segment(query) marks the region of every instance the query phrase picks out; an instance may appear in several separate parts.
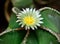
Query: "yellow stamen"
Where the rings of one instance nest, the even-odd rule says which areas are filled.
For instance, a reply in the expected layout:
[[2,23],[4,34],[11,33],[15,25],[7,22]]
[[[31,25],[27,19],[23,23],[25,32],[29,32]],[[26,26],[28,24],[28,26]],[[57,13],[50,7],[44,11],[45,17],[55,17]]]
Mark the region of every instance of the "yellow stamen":
[[27,16],[23,18],[23,22],[27,25],[33,25],[35,23],[35,19],[31,16]]

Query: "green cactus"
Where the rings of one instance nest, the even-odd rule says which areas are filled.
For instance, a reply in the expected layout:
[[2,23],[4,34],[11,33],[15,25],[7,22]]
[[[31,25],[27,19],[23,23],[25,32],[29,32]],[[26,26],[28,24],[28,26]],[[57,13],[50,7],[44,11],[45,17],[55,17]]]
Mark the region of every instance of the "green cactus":
[[[17,21],[17,17],[15,13],[12,12],[11,15],[9,23],[9,25],[5,31],[1,33],[0,34],[0,44],[60,44],[60,26],[59,28],[60,24],[60,12],[52,8],[48,7],[43,7],[45,8],[42,8],[37,11],[41,12],[38,14],[41,14],[41,18],[42,16],[43,18],[42,22],[43,20],[43,25],[42,23],[40,27],[36,27],[38,28],[35,30],[30,30],[32,29],[28,30],[25,30],[24,26],[22,29],[20,24],[19,26],[19,23],[15,22]],[[29,7],[30,8],[32,4],[34,8],[33,1],[34,0],[11,0],[14,8],[15,7],[16,7],[20,9],[22,8],[26,8]],[[20,12],[22,11],[17,11]]]

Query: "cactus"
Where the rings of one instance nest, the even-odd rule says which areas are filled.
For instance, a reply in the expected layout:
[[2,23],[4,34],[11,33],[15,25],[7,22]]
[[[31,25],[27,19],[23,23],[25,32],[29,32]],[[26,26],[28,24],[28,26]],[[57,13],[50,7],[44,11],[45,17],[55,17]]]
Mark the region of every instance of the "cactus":
[[[36,9],[38,8],[34,9],[35,8],[34,5],[33,0],[11,0],[11,1],[13,5],[12,9],[10,10],[12,10],[11,15],[9,22],[9,24],[6,30],[1,33],[0,34],[0,44],[60,44],[60,26],[59,28],[60,24],[60,12],[58,10],[48,7],[41,8],[37,10]],[[14,8],[15,7],[17,8]],[[21,10],[22,9],[24,10]],[[26,23],[27,22],[29,23]]]

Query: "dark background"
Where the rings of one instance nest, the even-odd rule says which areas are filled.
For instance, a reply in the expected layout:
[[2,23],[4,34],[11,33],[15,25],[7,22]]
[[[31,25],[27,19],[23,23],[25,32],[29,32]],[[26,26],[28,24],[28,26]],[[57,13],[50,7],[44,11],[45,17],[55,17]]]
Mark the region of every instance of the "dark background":
[[8,23],[5,17],[4,10],[4,5],[6,0],[0,0],[0,32],[6,29],[4,28],[7,28],[8,24]]

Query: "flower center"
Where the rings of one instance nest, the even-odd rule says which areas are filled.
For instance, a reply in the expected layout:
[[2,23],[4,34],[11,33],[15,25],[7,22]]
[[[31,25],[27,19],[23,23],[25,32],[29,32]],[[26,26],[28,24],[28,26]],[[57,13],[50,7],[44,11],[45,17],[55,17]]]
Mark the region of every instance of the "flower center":
[[27,16],[23,18],[24,23],[27,25],[33,25],[35,23],[35,19],[31,16]]

